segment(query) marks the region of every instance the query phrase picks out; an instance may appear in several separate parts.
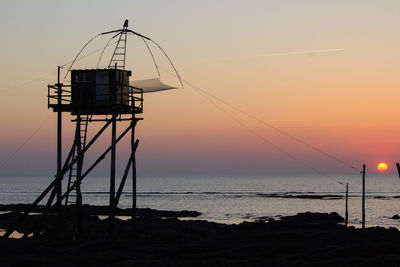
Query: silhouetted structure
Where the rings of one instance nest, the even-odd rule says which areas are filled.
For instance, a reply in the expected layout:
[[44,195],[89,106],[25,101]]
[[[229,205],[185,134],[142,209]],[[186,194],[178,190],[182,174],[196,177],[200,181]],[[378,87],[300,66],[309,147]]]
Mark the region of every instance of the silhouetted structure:
[[[58,67],[58,76],[56,84],[48,86],[48,108],[52,108],[57,114],[57,170],[55,178],[15,223],[10,226],[3,237],[8,238],[29,213],[48,195],[47,202],[41,218],[31,230],[24,233],[25,237],[31,233],[41,233],[49,212],[55,212],[57,216],[57,228],[59,235],[63,234],[63,209],[71,203],[76,206],[76,217],[74,231],[78,236],[82,229],[82,203],[81,182],[110,152],[110,175],[109,210],[110,234],[114,234],[114,227],[115,211],[122,193],[129,171],[132,169],[132,231],[135,232],[136,226],[136,171],[135,154],[139,141],[135,139],[135,128],[138,121],[143,119],[136,116],[143,113],[143,93],[157,92],[176,88],[165,84],[160,81],[160,73],[154,56],[147,41],[151,42],[158,47],[168,60],[183,89],[183,84],[175,67],[165,51],[155,42],[147,37],[128,29],[128,19],[121,29],[100,33],[89,40],[79,52],[71,64],[64,78],[70,74],[71,84],[63,84],[60,80],[60,67]],[[130,84],[131,71],[125,70],[126,64],[126,47],[128,34],[134,35],[143,40],[149,52],[158,74],[158,78],[143,80],[137,80]],[[97,37],[112,34],[101,54],[96,69],[72,69],[73,65],[87,45]],[[116,144],[130,132],[131,153],[118,188],[115,183],[116,173]],[[91,166],[84,171],[83,164],[86,153],[111,124],[111,138],[109,147],[103,152]],[[76,117],[72,120],[75,124],[75,136],[66,159],[62,160],[62,113],[69,113]],[[117,42],[107,68],[99,70],[98,66],[106,48],[114,38],[118,38]],[[93,122],[104,123],[100,130],[88,141],[87,136],[89,124]],[[117,122],[130,121],[129,126],[117,137]],[[62,191],[62,181],[64,177],[68,178],[66,188]]]
[[[44,197],[49,196],[46,205],[46,212],[41,220],[32,231],[23,233],[26,235],[41,232],[44,218],[52,208],[56,207],[58,233],[63,234],[63,200],[65,205],[76,204],[76,234],[80,233],[82,229],[82,203],[81,182],[110,152],[110,190],[109,205],[110,233],[113,234],[114,228],[114,211],[117,206],[129,172],[132,168],[133,199],[132,204],[132,229],[135,230],[136,187],[136,175],[135,154],[139,141],[135,139],[135,127],[138,121],[143,119],[136,116],[143,112],[143,90],[129,85],[129,78],[131,71],[125,70],[126,41],[128,21],[126,19],[123,29],[113,31],[119,38],[110,61],[108,69],[89,69],[69,70],[71,78],[71,84],[64,84],[60,82],[60,67],[58,67],[58,80],[56,84],[48,86],[48,107],[57,113],[57,174],[54,180],[35,201],[19,220],[8,229],[5,237],[9,236],[22,221]],[[123,176],[117,190],[115,182],[116,170],[116,145],[130,131],[131,154],[127,162]],[[111,138],[109,146],[86,171],[82,170],[85,154],[96,141],[111,124]],[[72,114],[75,118],[75,136],[67,157],[63,163],[62,156],[62,114],[66,112]],[[91,122],[104,123],[103,127],[88,142],[87,135],[89,126]],[[117,122],[130,121],[129,126],[117,137],[116,132]],[[66,188],[62,191],[62,181],[65,176],[69,179]]]

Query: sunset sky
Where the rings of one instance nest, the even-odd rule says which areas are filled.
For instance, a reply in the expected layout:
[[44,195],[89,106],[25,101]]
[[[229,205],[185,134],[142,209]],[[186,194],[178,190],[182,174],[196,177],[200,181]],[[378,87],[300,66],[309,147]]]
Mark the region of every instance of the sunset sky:
[[[198,0],[140,1],[19,1],[3,0],[0,11],[0,32],[2,36],[0,44],[0,164],[7,162],[0,170],[0,175],[53,175],[55,171],[56,139],[56,114],[47,108],[47,84],[56,83],[56,67],[71,61],[85,42],[98,33],[119,28],[129,18],[130,28],[152,38],[164,48],[175,64],[182,78],[253,116],[358,168],[365,162],[372,173],[380,161],[388,163],[390,172],[395,173],[395,162],[400,161],[400,25],[400,1],[391,0],[273,1]],[[316,174],[313,170],[304,166],[286,154],[282,150],[324,173],[355,173],[352,169],[301,144],[258,121],[245,116],[219,102],[210,102],[188,84],[184,89],[145,95],[143,121],[138,124],[137,133],[140,143],[137,155],[138,173],[144,175],[257,174]],[[128,67],[137,79],[154,77],[155,73],[143,44],[133,37],[128,40]],[[65,151],[72,140],[73,124],[65,116]],[[128,142],[118,145],[120,166],[124,165],[129,152]],[[99,52],[79,62],[78,67],[87,68],[97,60]],[[104,46],[104,38],[87,49],[88,54]],[[163,69],[171,70],[160,52],[155,53]],[[167,72],[163,71],[161,78],[170,83],[177,83]],[[97,173],[107,175],[108,164],[103,164]],[[110,138],[104,138],[101,142],[106,145]],[[94,150],[101,151],[101,144]],[[94,158],[89,154],[88,162]],[[35,132],[43,122],[43,127]],[[34,133],[29,141],[23,144]]]

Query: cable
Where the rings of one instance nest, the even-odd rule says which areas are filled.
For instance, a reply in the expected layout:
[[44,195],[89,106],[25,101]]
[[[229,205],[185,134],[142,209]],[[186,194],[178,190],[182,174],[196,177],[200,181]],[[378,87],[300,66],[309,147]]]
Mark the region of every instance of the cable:
[[[224,104],[248,117],[253,119],[266,126],[273,129],[278,132],[307,147],[324,155],[341,164],[358,172],[361,170],[339,158],[313,145],[304,141],[293,135],[281,129],[266,122],[251,114],[250,114],[235,106],[212,94],[205,90],[193,84],[186,79],[182,78],[184,82],[194,89],[200,90],[205,94],[215,99]],[[164,68],[162,68],[164,71],[169,72]]]
[[93,41],[96,38],[102,34],[98,34],[96,35],[89,40],[81,49],[76,56],[72,62],[65,75],[64,80],[64,82],[68,74],[73,66],[75,62],[78,58],[79,56],[89,43]]
[[23,141],[11,155],[10,153],[10,156],[0,164],[0,170],[19,152],[32,138],[36,135],[50,118],[51,118],[52,114],[51,114],[43,121],[35,131]]
[[[156,69],[158,74],[159,79],[160,78],[160,74],[158,66],[156,62],[153,54],[145,38],[141,37],[147,48],[151,56]],[[179,75],[178,76],[179,78]]]
[[183,89],[184,87],[184,86],[181,78],[174,65],[169,57],[166,53],[161,47],[161,46],[156,43],[156,42],[151,39],[149,40],[154,43],[163,53],[166,57],[173,68],[179,80],[182,87]]
[[344,183],[333,178],[332,177],[308,164],[299,158],[295,156],[279,146],[269,140],[252,129],[229,113],[225,110],[219,106],[208,96],[202,92],[196,90],[196,92],[208,101],[217,109],[223,113],[227,116],[232,120],[244,128],[264,142],[274,147],[275,149],[289,157],[293,160],[308,168],[316,173],[325,177],[339,184],[344,185]]
[[260,119],[255,116],[248,113],[239,108],[208,92],[194,85],[187,81],[188,80],[183,79],[187,84],[193,88],[200,90],[206,94],[237,111],[248,117],[249,117],[263,124],[268,127],[273,129],[278,132],[292,139],[301,144],[314,150],[344,165],[349,168],[353,169],[359,172],[360,170],[337,157],[313,145],[308,143],[289,133]]
[[[54,71],[47,74],[23,83],[18,85],[13,86],[7,89],[0,91],[0,95],[2,94],[18,88],[25,86],[34,82],[39,81],[44,78],[53,74],[57,72],[58,71]],[[102,50],[104,48],[100,48],[100,49],[95,50],[88,53],[82,56],[78,59],[76,61],[82,60],[84,58],[98,52]],[[70,61],[66,63],[59,66],[61,66],[62,67],[74,61]]]
[[96,66],[96,69],[98,69],[98,67],[102,58],[103,55],[106,49],[110,43],[115,37],[119,35],[118,33],[117,35],[115,35],[112,37],[111,37],[102,50],[102,52],[98,60],[98,62]]
[[39,81],[44,78],[51,75],[52,74],[53,74],[57,71],[53,71],[53,72],[47,74],[31,80],[20,84],[18,85],[13,86],[7,89],[0,91],[0,94],[3,94],[15,89],[25,86],[34,82]]

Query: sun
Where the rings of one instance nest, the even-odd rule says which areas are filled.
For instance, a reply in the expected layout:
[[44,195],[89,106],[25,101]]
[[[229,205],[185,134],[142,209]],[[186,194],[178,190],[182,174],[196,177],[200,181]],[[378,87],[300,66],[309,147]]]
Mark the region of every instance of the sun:
[[384,172],[387,171],[388,167],[388,166],[387,164],[382,162],[383,163],[379,163],[377,166],[377,168],[380,172]]

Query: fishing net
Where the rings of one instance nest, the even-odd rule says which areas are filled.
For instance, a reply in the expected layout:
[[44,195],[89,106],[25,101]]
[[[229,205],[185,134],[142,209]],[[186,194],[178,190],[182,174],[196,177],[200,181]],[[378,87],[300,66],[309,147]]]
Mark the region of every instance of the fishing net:
[[152,78],[154,79],[136,80],[130,81],[130,85],[137,88],[143,89],[143,93],[149,93],[167,90],[176,89],[178,88],[176,87],[170,86],[165,84],[161,82],[159,78]]

